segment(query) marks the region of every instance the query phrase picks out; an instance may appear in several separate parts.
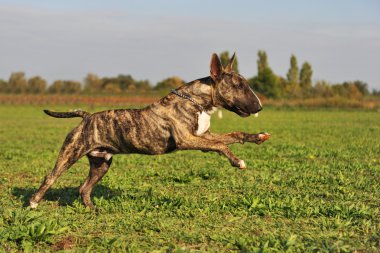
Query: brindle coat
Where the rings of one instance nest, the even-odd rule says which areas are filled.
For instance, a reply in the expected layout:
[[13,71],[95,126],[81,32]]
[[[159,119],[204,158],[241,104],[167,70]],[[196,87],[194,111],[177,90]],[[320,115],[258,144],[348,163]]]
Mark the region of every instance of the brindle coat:
[[[256,113],[262,109],[260,101],[249,87],[246,80],[240,75],[231,70],[235,55],[231,59],[227,67],[223,68],[217,55],[213,54],[210,67],[210,76],[193,81],[177,89],[179,94],[171,93],[160,100],[143,109],[131,109],[109,110],[92,114],[82,111],[64,113],[45,111],[50,116],[61,118],[82,117],[82,122],[67,135],[59,154],[54,169],[46,176],[44,181],[38,190],[30,200],[30,206],[35,209],[46,192],[60,175],[82,157],[86,155],[89,159],[90,167],[89,175],[79,189],[83,202],[86,206],[93,207],[90,197],[93,187],[106,173],[112,162],[112,155],[136,153],[153,155],[169,153],[178,150],[191,150],[214,151],[226,156],[232,165],[241,169],[246,167],[244,161],[236,157],[230,150],[227,145],[234,143],[252,142],[259,144],[268,139],[270,135],[266,133],[252,134],[236,132],[220,135],[211,133],[208,129],[209,125],[209,115],[219,106],[234,112],[243,117]],[[177,95],[181,94],[193,99],[193,101]]]

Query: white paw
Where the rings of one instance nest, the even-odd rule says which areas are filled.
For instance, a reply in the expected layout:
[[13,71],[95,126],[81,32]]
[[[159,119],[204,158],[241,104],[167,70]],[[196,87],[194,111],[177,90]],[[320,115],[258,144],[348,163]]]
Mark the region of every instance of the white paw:
[[260,140],[264,139],[265,135],[263,134],[258,134],[258,137]]
[[32,209],[36,209],[38,205],[38,203],[33,201],[30,201],[30,206]]
[[258,139],[261,141],[265,141],[270,138],[271,134],[264,132],[266,133],[262,133],[258,134]]
[[244,160],[240,160],[238,164],[239,164],[239,169],[246,169],[247,168]]

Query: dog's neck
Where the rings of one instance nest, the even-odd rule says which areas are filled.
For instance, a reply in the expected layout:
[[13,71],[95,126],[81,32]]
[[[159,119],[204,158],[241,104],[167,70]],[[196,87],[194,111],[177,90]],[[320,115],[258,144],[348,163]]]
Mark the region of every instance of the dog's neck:
[[177,89],[180,92],[185,93],[188,95],[199,104],[207,111],[211,110],[215,107],[219,107],[214,98],[215,88],[214,82],[211,77],[204,77],[206,78],[201,78],[193,81],[184,85]]

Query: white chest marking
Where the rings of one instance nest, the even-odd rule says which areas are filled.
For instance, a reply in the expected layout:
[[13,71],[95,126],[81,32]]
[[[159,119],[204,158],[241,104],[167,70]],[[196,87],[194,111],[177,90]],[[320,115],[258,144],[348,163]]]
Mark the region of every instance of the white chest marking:
[[214,107],[212,110],[205,112],[204,111],[200,113],[198,111],[198,127],[195,133],[195,135],[199,136],[205,133],[210,127],[210,122],[211,114],[213,114],[216,110],[218,108]]

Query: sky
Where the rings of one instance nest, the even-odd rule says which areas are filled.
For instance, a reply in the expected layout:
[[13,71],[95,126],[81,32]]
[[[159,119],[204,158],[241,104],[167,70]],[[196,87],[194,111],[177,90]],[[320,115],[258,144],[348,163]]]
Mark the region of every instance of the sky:
[[115,76],[119,74],[130,74],[136,79],[149,79],[153,84],[170,76],[179,76],[185,80],[190,81],[208,75],[211,54],[227,50],[237,54],[241,74],[248,78],[257,74],[257,50],[266,50],[270,66],[277,75],[286,76],[290,63],[290,57],[293,53],[297,57],[299,66],[307,60],[313,67],[313,80],[324,80],[334,83],[357,80],[361,80],[367,83],[371,89],[375,88],[380,90],[380,0],[321,0],[317,1],[297,0],[259,0],[158,0],[154,1],[122,0],[94,1],[74,0],[59,1],[43,0],[0,0],[0,79],[7,80],[12,72],[24,71],[28,77],[39,75],[51,82],[58,79],[82,81],[88,73],[94,73],[100,76]]

